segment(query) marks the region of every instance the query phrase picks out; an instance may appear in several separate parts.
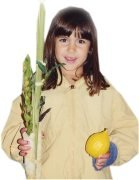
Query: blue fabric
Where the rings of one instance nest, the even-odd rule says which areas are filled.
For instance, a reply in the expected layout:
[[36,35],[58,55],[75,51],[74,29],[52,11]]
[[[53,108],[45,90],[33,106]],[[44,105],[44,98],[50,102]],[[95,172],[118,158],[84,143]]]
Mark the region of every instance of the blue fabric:
[[[106,167],[111,165],[112,164],[113,164],[116,159],[118,154],[118,150],[116,145],[115,144],[111,142],[110,145],[110,151],[109,149],[110,153],[110,156],[108,160],[107,160],[105,165],[104,165],[102,169],[100,169],[101,170]],[[100,170],[98,169],[97,169],[95,165],[96,164],[96,160],[94,157],[92,160],[93,167],[94,165],[95,170],[99,171]]]

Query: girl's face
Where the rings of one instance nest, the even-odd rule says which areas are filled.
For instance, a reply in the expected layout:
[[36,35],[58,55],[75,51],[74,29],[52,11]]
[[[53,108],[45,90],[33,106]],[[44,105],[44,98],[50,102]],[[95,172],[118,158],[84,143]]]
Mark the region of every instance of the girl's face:
[[55,44],[55,54],[56,58],[59,63],[65,63],[64,68],[62,68],[62,73],[69,74],[75,74],[77,68],[80,73],[83,71],[83,64],[86,60],[88,55],[88,53],[90,46],[90,41],[85,39],[80,38],[77,36],[75,36],[75,32],[74,30],[70,36],[62,36],[56,37]]

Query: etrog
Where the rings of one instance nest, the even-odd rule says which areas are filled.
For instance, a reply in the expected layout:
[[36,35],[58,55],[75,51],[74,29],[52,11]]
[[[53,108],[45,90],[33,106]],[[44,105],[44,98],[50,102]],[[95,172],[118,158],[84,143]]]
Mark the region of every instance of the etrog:
[[105,154],[109,151],[110,143],[109,135],[108,134],[107,129],[104,129],[103,131],[96,133],[93,134],[89,136],[86,142],[85,149],[88,154],[94,158],[98,158],[101,155]]

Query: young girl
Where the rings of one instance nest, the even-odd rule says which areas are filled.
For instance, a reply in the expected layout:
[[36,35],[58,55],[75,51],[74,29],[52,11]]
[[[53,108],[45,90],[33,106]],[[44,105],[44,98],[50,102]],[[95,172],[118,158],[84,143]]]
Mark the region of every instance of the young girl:
[[[70,7],[60,11],[53,19],[47,36],[44,48],[44,62],[47,58],[47,65],[50,70],[56,63],[64,63],[65,65],[52,73],[48,80],[44,85],[42,95],[46,97],[46,102],[43,108],[44,110],[51,108],[50,112],[49,112],[41,123],[42,143],[41,178],[46,179],[111,179],[110,165],[120,165],[128,161],[137,154],[137,127],[138,123],[136,118],[121,96],[106,80],[100,71],[99,66],[97,43],[97,35],[95,26],[88,12],[83,9],[74,7]],[[22,134],[26,133],[21,116],[21,111],[20,107],[21,97],[19,96],[13,103],[11,113],[2,135],[3,140],[2,144],[3,148],[8,155],[11,158],[22,163],[23,159],[30,151],[31,147],[28,141],[24,140]],[[111,142],[110,147],[110,151],[96,159],[91,158],[85,151],[85,144],[88,137],[92,134],[103,130],[107,128]]]

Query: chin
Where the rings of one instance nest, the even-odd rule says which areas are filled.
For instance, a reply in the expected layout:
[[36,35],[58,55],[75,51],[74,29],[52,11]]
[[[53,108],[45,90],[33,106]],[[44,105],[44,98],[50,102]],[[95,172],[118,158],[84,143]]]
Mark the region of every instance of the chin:
[[77,69],[77,67],[72,67],[66,66],[65,65],[64,70],[69,71],[76,71]]

